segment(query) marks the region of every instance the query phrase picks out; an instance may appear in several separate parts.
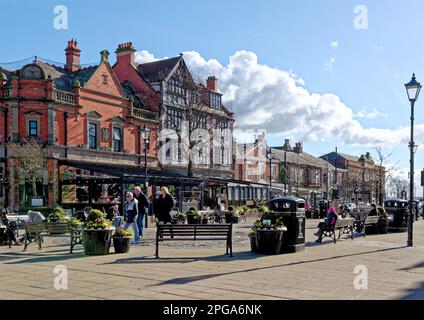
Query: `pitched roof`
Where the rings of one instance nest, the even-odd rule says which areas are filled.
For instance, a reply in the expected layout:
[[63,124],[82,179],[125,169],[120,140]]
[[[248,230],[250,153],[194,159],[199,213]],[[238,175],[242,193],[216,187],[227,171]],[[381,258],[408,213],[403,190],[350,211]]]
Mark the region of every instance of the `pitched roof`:
[[359,157],[358,157],[351,155],[342,153],[338,153],[340,156],[347,160],[352,161],[359,161]]
[[74,72],[70,72],[61,67],[54,65],[49,64],[38,60],[35,63],[42,68],[47,78],[50,75],[57,89],[67,91],[71,91],[73,82],[77,80],[83,85],[84,83],[89,81],[89,80],[96,70],[98,66],[97,65],[86,67]]
[[159,81],[165,79],[174,68],[178,62],[182,59],[182,55],[174,58],[165,59],[143,64],[138,65],[138,70],[145,79],[151,82]]
[[[332,169],[333,165],[321,158],[319,158],[305,152],[303,152],[300,154],[290,151],[286,151],[286,159],[287,163],[291,163],[295,164],[315,167],[322,168],[328,168]],[[272,149],[272,153],[279,161],[284,161],[285,155],[285,151],[280,149],[270,148]]]

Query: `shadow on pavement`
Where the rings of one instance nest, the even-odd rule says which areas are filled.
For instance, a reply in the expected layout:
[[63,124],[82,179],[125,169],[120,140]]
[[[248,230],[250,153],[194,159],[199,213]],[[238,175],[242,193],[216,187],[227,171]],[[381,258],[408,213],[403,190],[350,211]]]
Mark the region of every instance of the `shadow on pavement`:
[[424,282],[423,282],[417,287],[408,289],[408,290],[407,294],[399,298],[401,300],[423,300],[424,298]]
[[188,263],[198,261],[223,262],[229,262],[250,260],[259,258],[263,255],[253,253],[249,251],[244,252],[238,252],[233,255],[233,258],[226,255],[221,255],[201,257],[162,257],[157,259],[153,256],[148,256],[136,257],[124,259],[119,259],[112,262],[104,263],[105,264],[135,264],[174,263]]
[[[235,274],[243,274],[247,272],[260,271],[276,268],[287,267],[312,263],[319,262],[327,261],[355,256],[359,256],[363,255],[389,251],[398,250],[404,248],[403,245],[402,247],[381,249],[364,252],[348,254],[316,259],[312,260],[305,260],[296,262],[286,263],[275,265],[268,266],[264,267],[257,267],[253,268],[234,271],[220,273],[200,275],[196,276],[176,278],[164,281],[158,284],[155,284],[155,286],[159,285],[178,284],[185,284],[197,281]],[[209,258],[196,258],[199,260],[206,260]],[[262,256],[260,255],[256,255],[256,259]],[[158,259],[157,262],[161,262],[162,259]],[[231,259],[227,259],[227,261],[231,261]]]

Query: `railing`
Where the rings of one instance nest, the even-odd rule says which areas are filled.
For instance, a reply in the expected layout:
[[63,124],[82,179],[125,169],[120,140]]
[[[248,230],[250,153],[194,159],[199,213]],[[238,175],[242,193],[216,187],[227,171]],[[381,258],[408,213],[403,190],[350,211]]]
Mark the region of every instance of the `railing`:
[[133,108],[132,111],[132,116],[137,118],[144,119],[159,121],[159,114],[154,112],[148,111],[143,109]]
[[67,91],[54,90],[53,93],[53,99],[59,101],[67,103],[75,104],[75,96],[73,93],[65,92]]

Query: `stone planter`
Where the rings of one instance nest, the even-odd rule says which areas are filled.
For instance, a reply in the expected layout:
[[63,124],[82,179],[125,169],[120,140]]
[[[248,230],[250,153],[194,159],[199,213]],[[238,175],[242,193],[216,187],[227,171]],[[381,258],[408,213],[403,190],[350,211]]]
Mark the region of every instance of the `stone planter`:
[[388,228],[389,220],[385,218],[380,218],[378,221],[378,233],[381,234],[386,234],[388,232]]
[[283,231],[276,231],[256,230],[256,236],[257,252],[259,253],[273,255],[280,254],[281,250],[282,243],[283,237]]
[[252,234],[254,235],[249,235],[250,240],[251,250],[253,252],[257,252],[257,245],[256,234]]
[[187,215],[187,223],[190,224],[200,224],[201,222],[201,217],[196,215]]
[[85,255],[104,255],[109,254],[109,251],[111,243],[112,235],[114,228],[109,229],[97,229],[99,230],[91,229],[83,229],[82,232],[84,251]]
[[119,238],[114,236],[113,241],[115,253],[128,253],[130,249],[130,245],[131,237],[123,237]]
[[231,214],[225,214],[225,219],[226,223],[233,223],[233,215]]

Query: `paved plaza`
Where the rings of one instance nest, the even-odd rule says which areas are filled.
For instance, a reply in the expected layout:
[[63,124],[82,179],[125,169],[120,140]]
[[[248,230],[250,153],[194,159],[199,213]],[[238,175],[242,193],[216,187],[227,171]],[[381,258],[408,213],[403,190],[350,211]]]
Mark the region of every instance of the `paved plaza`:
[[[0,299],[203,299],[229,300],[234,299],[347,299],[424,299],[424,221],[420,220],[414,224],[415,248],[406,248],[407,233],[393,233],[385,235],[370,235],[365,238],[356,237],[353,241],[345,237],[335,245],[327,237],[321,246],[314,243],[317,220],[307,221],[307,243],[305,252],[294,254],[267,256],[251,253],[247,233],[254,219],[248,222],[236,225],[234,232],[234,258],[225,257],[225,243],[211,242],[171,242],[160,245],[160,259],[154,259],[154,242],[155,228],[149,228],[141,245],[133,246],[128,254],[110,254],[106,256],[84,256],[82,246],[77,246],[73,255],[68,253],[69,248],[64,239],[46,239],[42,251],[34,244],[29,246],[27,252],[22,252],[22,247],[0,247]],[[356,275],[353,270],[359,265],[365,266],[368,273],[368,289],[356,290],[354,284]],[[54,288],[56,266],[65,266],[68,271],[67,289],[58,290]]]

